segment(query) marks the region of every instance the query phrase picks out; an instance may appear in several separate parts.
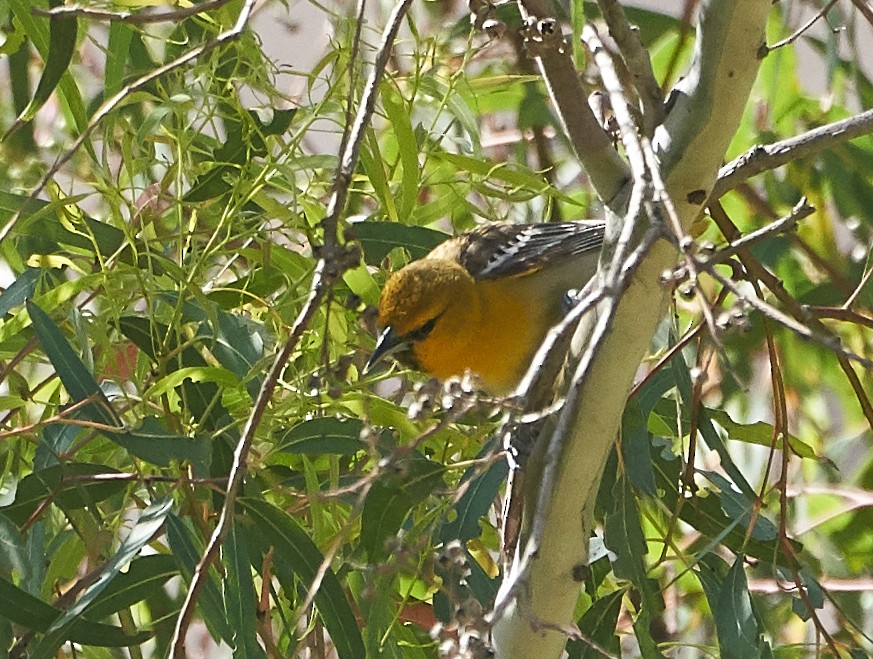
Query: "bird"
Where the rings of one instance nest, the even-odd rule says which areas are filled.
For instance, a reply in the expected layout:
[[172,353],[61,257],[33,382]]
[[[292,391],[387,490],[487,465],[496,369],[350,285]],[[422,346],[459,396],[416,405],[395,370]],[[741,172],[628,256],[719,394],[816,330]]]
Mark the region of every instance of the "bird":
[[471,371],[482,391],[494,395],[509,395],[520,382],[549,329],[566,313],[568,291],[582,288],[595,273],[606,224],[595,220],[555,223],[529,224],[489,223],[441,243],[423,258],[412,262],[390,275],[383,288],[378,307],[377,325],[381,331],[365,371],[389,355],[404,364],[442,380]]

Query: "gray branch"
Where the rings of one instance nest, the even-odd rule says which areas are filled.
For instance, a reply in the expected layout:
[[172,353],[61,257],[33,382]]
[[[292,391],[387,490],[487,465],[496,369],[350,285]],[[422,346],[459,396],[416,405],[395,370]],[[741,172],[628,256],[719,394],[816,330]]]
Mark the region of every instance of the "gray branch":
[[525,34],[525,44],[529,55],[535,58],[565,130],[597,193],[607,205],[612,204],[621,189],[630,180],[630,174],[626,165],[614,148],[609,137],[597,120],[587,102],[587,96],[573,62],[570,47],[566,42],[555,19],[553,5],[547,0],[518,0],[522,15],[529,22]]
[[[661,274],[676,265],[676,246],[661,239],[644,251],[651,234],[623,260],[619,272],[602,262],[600,280],[608,282],[607,269],[620,276],[614,281],[627,285],[610,290],[593,313],[586,315],[574,339],[573,353],[579,362],[553,434],[539,443],[530,459],[527,481],[540,484],[538,490],[529,494],[526,507],[534,516],[523,524],[515,558],[507,572],[495,606],[492,634],[497,656],[501,659],[536,656],[546,659],[561,657],[580,590],[579,572],[588,564],[588,543],[593,525],[594,503],[604,464],[617,436],[626,397],[666,306],[668,292],[660,283]],[[672,90],[672,111],[655,131],[652,146],[661,164],[660,177],[681,229],[686,232],[709,196],[725,153],[738,126],[758,70],[770,0],[704,0],[700,16],[694,61],[686,77]],[[641,193],[639,184],[622,189],[611,206],[623,220],[613,220],[606,252],[615,256],[627,225],[660,212]],[[621,209],[617,199],[627,200]]]
[[767,145],[757,145],[719,170],[718,180],[711,194],[712,199],[717,199],[756,175],[775,169],[795,160],[812,155],[833,147],[843,142],[863,136],[873,132],[873,108],[850,118],[822,126],[797,136]]

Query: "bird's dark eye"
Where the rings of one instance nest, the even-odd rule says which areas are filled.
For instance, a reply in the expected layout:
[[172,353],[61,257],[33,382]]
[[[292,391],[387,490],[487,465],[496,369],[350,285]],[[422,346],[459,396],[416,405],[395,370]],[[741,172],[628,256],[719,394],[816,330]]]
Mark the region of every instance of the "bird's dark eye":
[[436,317],[431,319],[425,323],[419,328],[413,331],[411,335],[412,340],[417,341],[424,339],[432,332],[436,323],[438,317]]

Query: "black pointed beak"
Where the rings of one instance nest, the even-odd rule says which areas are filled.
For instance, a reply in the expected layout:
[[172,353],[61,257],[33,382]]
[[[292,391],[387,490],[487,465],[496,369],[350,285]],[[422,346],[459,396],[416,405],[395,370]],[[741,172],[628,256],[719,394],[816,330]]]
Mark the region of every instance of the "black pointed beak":
[[396,333],[393,327],[389,326],[383,330],[378,339],[374,350],[364,369],[365,374],[377,363],[386,356],[408,350],[410,346],[407,340]]

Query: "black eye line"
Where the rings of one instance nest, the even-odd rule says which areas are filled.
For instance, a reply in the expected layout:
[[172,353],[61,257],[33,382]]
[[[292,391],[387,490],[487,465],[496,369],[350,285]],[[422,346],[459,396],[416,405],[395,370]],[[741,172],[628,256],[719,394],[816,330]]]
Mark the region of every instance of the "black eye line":
[[442,314],[440,314],[427,321],[420,327],[410,333],[409,336],[411,340],[416,341],[425,339],[433,330],[437,321]]

